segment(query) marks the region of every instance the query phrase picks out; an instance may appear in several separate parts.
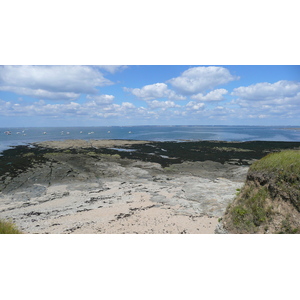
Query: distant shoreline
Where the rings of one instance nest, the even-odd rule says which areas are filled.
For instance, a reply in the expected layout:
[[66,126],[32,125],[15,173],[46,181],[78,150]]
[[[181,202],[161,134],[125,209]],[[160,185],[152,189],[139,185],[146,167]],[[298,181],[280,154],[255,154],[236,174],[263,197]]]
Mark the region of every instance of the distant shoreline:
[[0,128],[0,152],[13,146],[35,143],[52,140],[80,139],[87,140],[121,140],[132,140],[163,141],[223,141],[237,141],[241,142],[248,141],[283,141],[300,142],[300,126],[248,126],[202,125],[185,126],[181,125],[167,126],[150,126],[95,126],[91,127],[85,126],[81,127],[32,127]]
[[284,130],[300,130],[300,127],[294,127],[292,128],[281,128]]

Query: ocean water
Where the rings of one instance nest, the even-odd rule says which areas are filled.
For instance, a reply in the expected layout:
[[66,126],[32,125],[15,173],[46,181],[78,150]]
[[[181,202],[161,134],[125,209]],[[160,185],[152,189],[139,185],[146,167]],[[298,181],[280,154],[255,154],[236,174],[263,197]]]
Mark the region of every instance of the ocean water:
[[[125,139],[138,140],[161,141],[178,141],[191,140],[195,141],[202,140],[243,141],[252,141],[256,140],[263,141],[289,141],[300,142],[300,130],[293,129],[293,127],[265,126],[131,126],[110,126],[105,127],[56,127],[10,128],[0,128],[0,153],[11,146],[22,145],[35,142],[54,140],[77,139],[89,140],[90,139]],[[10,135],[5,134],[6,131],[11,131]]]

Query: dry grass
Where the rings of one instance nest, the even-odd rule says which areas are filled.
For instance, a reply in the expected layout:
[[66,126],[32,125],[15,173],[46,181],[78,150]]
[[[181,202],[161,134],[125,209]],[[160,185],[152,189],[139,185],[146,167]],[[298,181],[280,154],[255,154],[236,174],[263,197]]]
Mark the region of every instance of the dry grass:
[[20,234],[22,233],[16,226],[13,222],[9,221],[0,220],[0,234]]

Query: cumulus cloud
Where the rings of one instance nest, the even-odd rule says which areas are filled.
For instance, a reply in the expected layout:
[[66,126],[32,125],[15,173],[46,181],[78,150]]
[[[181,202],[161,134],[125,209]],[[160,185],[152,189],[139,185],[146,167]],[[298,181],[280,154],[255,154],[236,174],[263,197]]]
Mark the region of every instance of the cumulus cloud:
[[137,97],[143,100],[151,100],[159,98],[166,98],[174,100],[184,100],[187,98],[185,97],[177,94],[173,91],[167,88],[169,87],[164,83],[154,83],[156,84],[147,85],[141,88],[124,88],[125,91],[130,92]]
[[194,101],[190,101],[190,102],[186,104],[186,108],[189,110],[196,110],[196,111],[201,109],[204,108],[205,104],[203,103],[196,102]]
[[79,93],[67,92],[52,92],[47,90],[41,89],[35,89],[23,87],[7,86],[0,86],[0,91],[5,91],[12,92],[26,96],[30,96],[36,98],[40,98],[52,100],[76,100],[80,95]]
[[151,101],[147,101],[149,107],[154,109],[159,108],[165,109],[170,108],[180,107],[180,105],[176,105],[173,101],[162,101],[155,100]]
[[260,101],[264,101],[278,99],[284,99],[293,98],[300,95],[300,82],[282,80],[272,84],[267,82],[259,83],[244,87],[244,86],[236,88],[232,91],[231,95],[240,97],[242,99],[247,100]]
[[123,116],[132,115],[132,111],[136,109],[136,108],[133,104],[128,102],[124,102],[120,104],[116,104],[112,103],[108,104],[106,103],[98,104],[93,100],[82,104],[74,102],[58,104],[51,104],[47,103],[43,100],[38,101],[31,104],[25,104],[13,103],[0,100],[0,114],[8,116],[13,116],[18,114],[22,114],[24,116],[61,116],[61,117],[69,115],[76,116],[84,115],[90,117],[100,117]]
[[228,102],[228,106],[234,108],[236,112],[236,118],[241,119],[248,119],[246,118],[255,119],[266,119],[273,120],[275,126],[277,119],[286,119],[293,118],[298,119],[300,112],[300,96],[299,94],[297,101],[295,97],[285,97],[276,99],[264,100],[257,100],[255,101],[238,99],[229,103]]
[[[157,123],[167,123],[167,120],[181,120],[185,122],[197,122],[197,120],[230,120],[257,119],[266,120],[270,123],[279,119],[298,118],[300,114],[300,82],[283,80],[273,83],[262,82],[247,86],[241,86],[232,90],[230,96],[224,97],[229,92],[223,88],[213,88],[216,86],[236,79],[226,68],[216,67],[198,67],[188,69],[180,76],[163,83],[157,83],[143,86],[139,88],[122,88],[126,91],[144,101],[146,107],[138,107],[129,102],[115,103],[115,96],[107,94],[99,95],[97,88],[113,84],[102,75],[101,70],[112,73],[122,71],[122,66],[99,66],[93,67],[83,66],[0,66],[0,91],[9,91],[17,94],[13,101],[11,95],[5,100],[0,100],[0,116],[46,116],[50,120],[54,118],[74,118],[74,120],[97,120],[111,118],[120,119],[132,119],[134,123],[157,120]],[[19,95],[24,96],[32,96],[40,101],[34,100],[20,99]],[[187,100],[178,105],[176,100]],[[232,102],[224,101],[231,97]],[[3,92],[3,96],[8,96]]]
[[210,92],[205,95],[204,95],[201,93],[195,94],[197,95],[192,95],[191,98],[195,100],[202,101],[220,101],[224,100],[224,99],[223,95],[228,93],[229,92],[225,89],[217,89]]
[[236,87],[230,95],[240,97],[234,100],[229,103],[234,106],[238,105],[239,109],[239,117],[245,118],[268,119],[279,119],[298,118],[300,111],[300,82],[282,80],[274,83],[273,84],[265,82],[237,88]]
[[86,99],[92,100],[87,103],[95,105],[111,104],[113,101],[115,97],[112,95],[87,95]]
[[[107,116],[108,116],[107,113],[114,114],[116,115],[114,116],[120,116],[125,115],[129,112],[131,112],[134,108],[135,110],[135,105],[129,102],[124,102],[121,104],[111,104],[106,106],[102,108],[100,112],[103,111],[106,115]],[[112,116],[111,114],[110,116]]]
[[129,102],[123,102],[120,107],[123,109],[130,110],[135,108],[135,105]]
[[209,89],[212,89],[216,86],[227,83],[231,81],[239,79],[238,77],[231,75],[228,69],[221,67],[216,67],[210,66],[212,67],[194,67],[187,70],[182,73],[181,76],[168,80],[167,83],[169,83],[175,88],[184,94],[192,94],[196,93],[203,92]]
[[91,94],[95,94],[99,91],[95,88],[113,84],[112,82],[105,78],[97,68],[88,66],[0,66],[0,90],[13,92],[22,95],[31,96],[36,98],[70,100],[78,98],[81,93]]

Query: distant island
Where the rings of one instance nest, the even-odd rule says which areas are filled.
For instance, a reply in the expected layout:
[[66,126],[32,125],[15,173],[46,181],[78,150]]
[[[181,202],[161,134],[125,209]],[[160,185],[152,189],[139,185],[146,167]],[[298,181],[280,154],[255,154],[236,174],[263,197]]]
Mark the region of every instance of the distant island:
[[287,130],[300,130],[300,127],[295,127],[289,128],[287,127],[282,129]]

